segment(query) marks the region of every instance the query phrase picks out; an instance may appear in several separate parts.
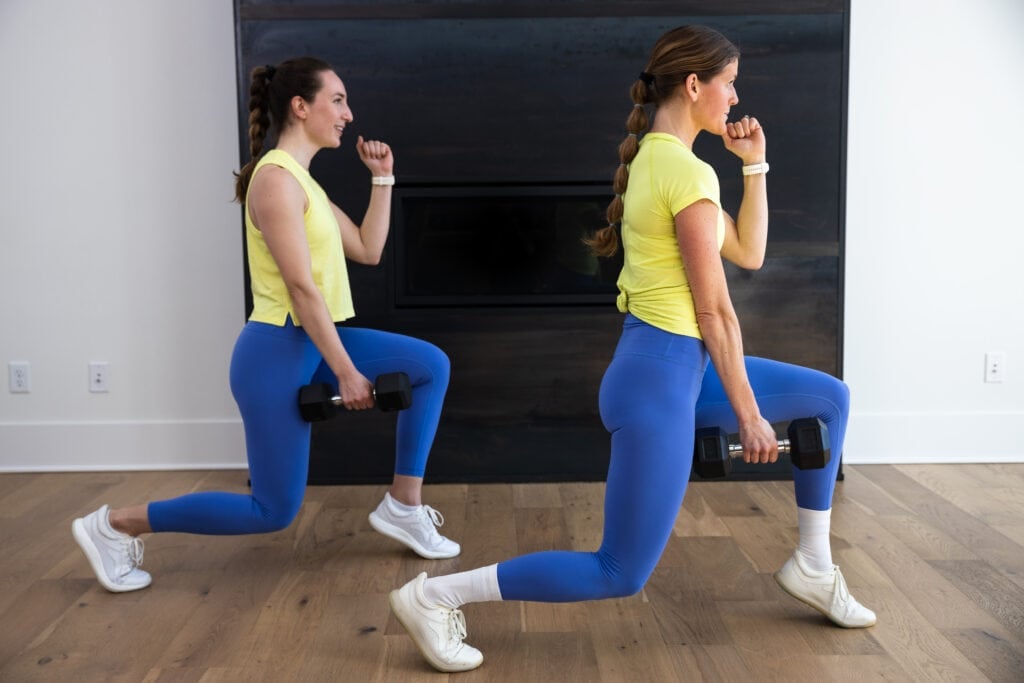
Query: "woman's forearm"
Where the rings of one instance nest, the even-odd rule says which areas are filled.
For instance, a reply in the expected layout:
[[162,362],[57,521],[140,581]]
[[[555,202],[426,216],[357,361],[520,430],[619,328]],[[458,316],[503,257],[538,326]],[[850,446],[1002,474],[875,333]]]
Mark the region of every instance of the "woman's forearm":
[[763,264],[766,252],[768,225],[768,212],[766,182],[766,174],[760,174],[744,176],[744,190],[736,221],[737,234],[742,254],[742,266],[751,269],[759,269]]
[[298,320],[336,376],[342,376],[354,371],[355,367],[341,342],[323,296],[313,284],[308,287],[290,287],[289,293]]
[[704,314],[698,313],[698,322],[705,345],[723,385],[726,395],[736,414],[741,429],[748,424],[752,424],[760,420],[761,415],[746,373],[741,330],[734,312],[730,310]]
[[377,265],[380,261],[389,231],[390,223],[390,213],[392,197],[392,187],[373,185],[371,192],[369,204],[360,228],[360,237],[364,247],[368,265]]

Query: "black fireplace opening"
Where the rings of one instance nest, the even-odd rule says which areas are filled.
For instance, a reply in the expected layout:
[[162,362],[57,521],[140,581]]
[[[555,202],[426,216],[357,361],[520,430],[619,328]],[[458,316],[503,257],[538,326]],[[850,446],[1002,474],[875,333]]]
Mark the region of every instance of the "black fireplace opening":
[[604,213],[613,194],[608,184],[596,185],[462,185],[406,187],[396,189],[393,230],[395,249],[394,303],[397,308],[480,306],[551,306],[608,305],[614,301],[621,258],[604,259],[595,257],[581,240],[605,224]]

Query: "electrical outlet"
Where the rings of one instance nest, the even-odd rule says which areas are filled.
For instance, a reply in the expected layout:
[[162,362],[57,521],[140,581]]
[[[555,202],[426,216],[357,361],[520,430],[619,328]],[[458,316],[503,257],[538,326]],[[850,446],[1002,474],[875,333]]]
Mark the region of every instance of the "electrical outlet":
[[985,355],[985,383],[1000,383],[1004,381],[1006,370],[1006,354],[1003,352],[987,352]]
[[93,393],[105,393],[109,391],[109,367],[107,362],[94,361],[89,363],[88,367],[89,371],[89,391]]
[[8,363],[9,385],[9,389],[10,393],[29,393],[31,390],[31,384],[30,365],[28,361],[12,361]]

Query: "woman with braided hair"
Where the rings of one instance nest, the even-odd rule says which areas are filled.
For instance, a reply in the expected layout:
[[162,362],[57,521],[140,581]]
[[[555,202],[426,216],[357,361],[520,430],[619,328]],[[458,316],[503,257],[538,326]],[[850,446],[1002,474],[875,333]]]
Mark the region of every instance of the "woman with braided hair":
[[[609,256],[619,248],[619,226],[625,262],[618,281],[618,307],[625,315],[622,334],[599,391],[600,414],[611,435],[611,455],[605,495],[603,540],[597,552],[546,551],[529,554],[476,570],[428,579],[424,572],[390,595],[392,609],[430,663],[442,671],[470,670],[482,662],[482,653],[464,642],[466,628],[460,605],[487,600],[578,601],[634,595],[644,586],[664,550],[682,503],[691,469],[695,428],[712,424],[740,434],[746,462],[776,462],[778,443],[770,423],[815,415],[828,425],[833,453],[841,453],[848,412],[848,390],[841,381],[818,371],[743,355],[739,324],[728,293],[721,257],[745,268],[760,268],[766,250],[767,222],[765,135],[759,121],[748,116],[729,122],[730,108],[739,103],[735,88],[740,53],[725,37],[707,27],[683,26],[663,35],[630,92],[634,105],[629,115],[606,226],[589,241],[595,254]],[[832,564],[829,537],[830,508],[839,459],[835,456],[824,469],[794,470],[800,546],[774,577],[785,591],[818,610],[841,627],[856,628],[874,625],[876,616],[852,597],[838,568]],[[692,153],[693,141],[702,130],[718,137],[743,163],[744,193],[735,221],[721,209],[716,172]]]
[[[458,556],[461,546],[436,532],[444,518],[420,500],[423,476],[449,380],[449,359],[440,349],[424,341],[380,331],[334,325],[355,315],[344,259],[371,265],[379,263],[388,232],[395,157],[387,143],[358,137],[355,150],[371,175],[369,204],[360,226],[336,206],[309,173],[310,162],[319,149],[339,147],[344,130],[354,119],[344,84],[328,63],[309,57],[254,69],[251,76],[249,130],[251,159],[237,175],[236,198],[244,207],[248,258],[254,308],[236,343],[230,366],[230,382],[244,425],[252,494],[201,492],[116,510],[106,506],[72,523],[73,534],[103,586],[113,592],[133,591],[150,585],[151,576],[142,569],[142,533],[171,531],[201,534],[248,534],[282,530],[293,521],[303,500],[308,471],[310,426],[299,413],[299,387],[311,382],[327,382],[336,386],[346,409],[359,410],[374,406],[372,377],[385,372],[406,372],[412,385],[413,404],[398,415],[395,475],[389,491],[370,517],[371,526],[429,559]],[[272,130],[277,143],[266,152],[263,147]]]

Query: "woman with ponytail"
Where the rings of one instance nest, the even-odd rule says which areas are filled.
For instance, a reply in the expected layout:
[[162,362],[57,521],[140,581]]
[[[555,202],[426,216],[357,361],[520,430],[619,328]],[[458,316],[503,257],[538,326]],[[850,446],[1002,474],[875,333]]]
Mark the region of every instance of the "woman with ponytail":
[[[391,594],[391,608],[432,665],[445,672],[479,667],[483,654],[467,644],[461,604],[490,600],[577,601],[634,595],[643,587],[663,552],[680,509],[690,475],[695,428],[716,425],[740,436],[746,462],[776,462],[778,442],[770,423],[816,415],[828,426],[834,456],[823,469],[793,470],[800,535],[798,548],[774,578],[789,593],[847,629],[872,626],[876,615],[853,599],[838,568],[832,564],[829,535],[831,501],[848,415],[848,389],[841,381],[816,370],[744,356],[740,328],[728,292],[722,257],[749,270],[761,267],[767,242],[766,141],[760,122],[748,116],[729,122],[730,109],[739,102],[735,88],[740,53],[724,36],[706,27],[685,26],[667,32],[657,42],[648,63],[630,89],[632,105],[614,179],[615,196],[607,210],[608,225],[588,241],[596,255],[609,256],[624,249],[617,306],[625,315],[622,336],[599,389],[600,413],[611,436],[611,455],[605,495],[604,536],[597,552],[548,551],[529,554],[480,569],[427,579],[425,572]],[[742,163],[744,193],[735,221],[721,209],[716,172],[692,153],[693,141],[702,130],[717,136]]]
[[[177,532],[226,535],[270,532],[288,527],[301,507],[308,475],[310,426],[299,413],[299,388],[314,381],[334,384],[347,410],[363,410],[374,406],[372,377],[389,372],[404,372],[409,376],[413,398],[411,406],[398,415],[395,475],[389,491],[369,519],[371,526],[429,559],[458,556],[461,546],[436,532],[444,518],[421,500],[423,476],[449,382],[449,360],[441,350],[427,342],[391,333],[334,324],[355,316],[344,259],[371,265],[379,263],[389,229],[394,156],[387,143],[358,137],[355,150],[370,173],[370,201],[361,224],[357,224],[332,202],[309,173],[310,162],[319,149],[339,147],[344,130],[354,119],[344,84],[328,63],[312,58],[297,58],[275,66],[256,67],[251,74],[249,130],[251,159],[236,176],[236,198],[244,207],[247,249],[254,308],[235,345],[229,380],[244,423],[251,493],[200,492],[138,506],[111,509],[107,506],[73,522],[73,534],[103,586],[113,592],[133,591],[150,585],[151,576],[142,569],[142,532]],[[275,145],[265,148],[272,133]]]

